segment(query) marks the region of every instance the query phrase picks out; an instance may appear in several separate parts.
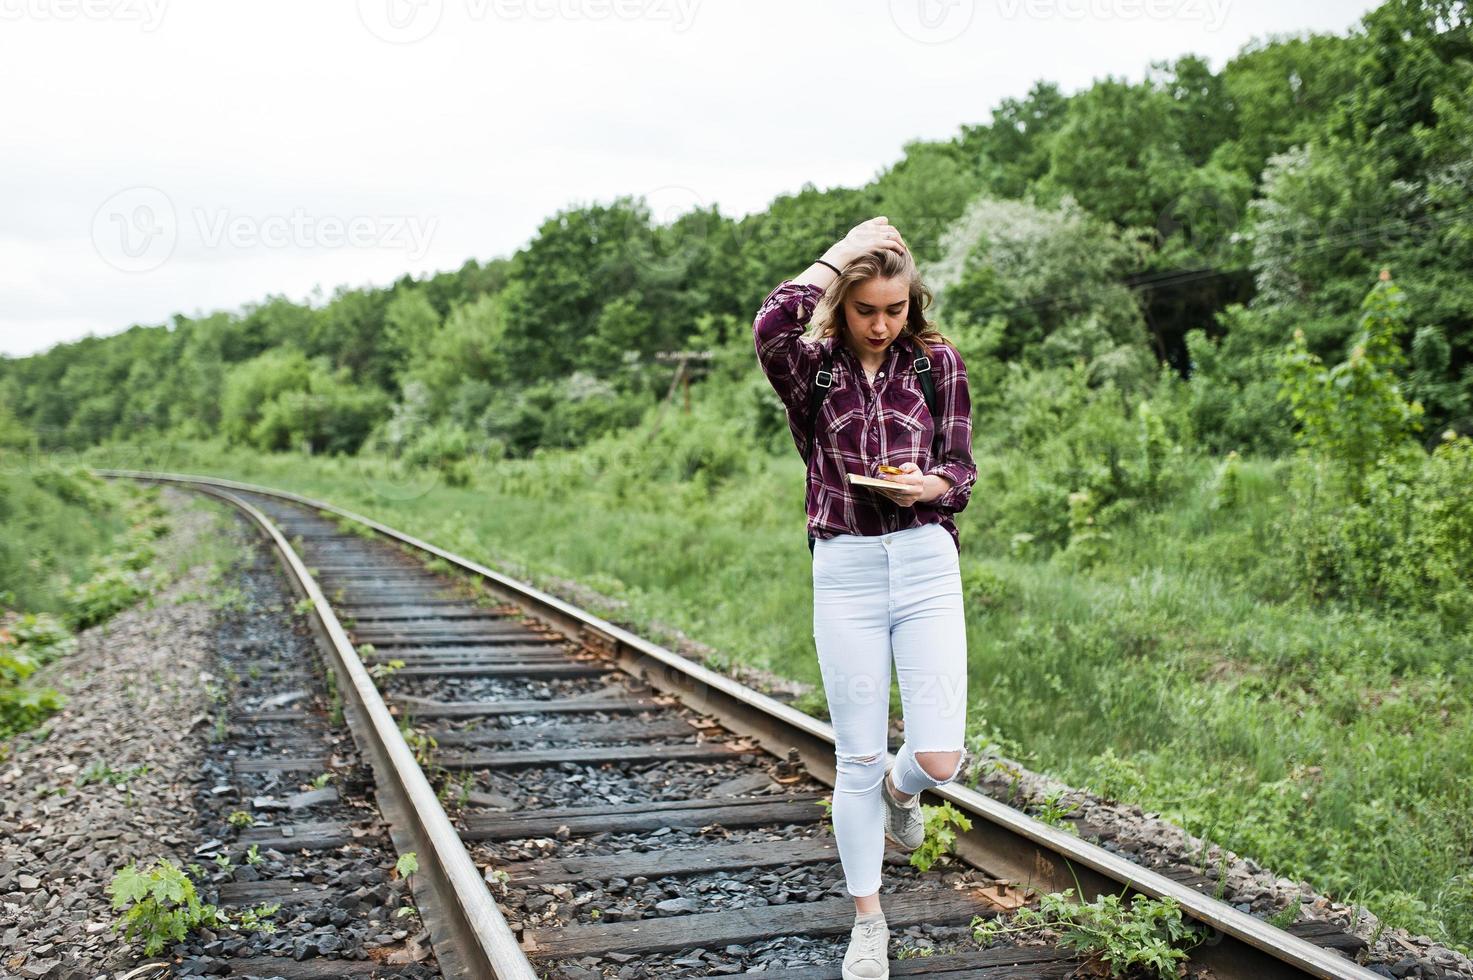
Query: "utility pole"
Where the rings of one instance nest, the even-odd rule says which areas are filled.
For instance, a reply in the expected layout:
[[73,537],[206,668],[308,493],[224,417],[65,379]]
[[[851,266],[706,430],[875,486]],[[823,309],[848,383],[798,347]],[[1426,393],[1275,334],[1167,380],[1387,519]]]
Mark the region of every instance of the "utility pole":
[[684,412],[688,415],[691,409],[690,394],[690,385],[692,376],[709,370],[709,361],[715,356],[709,349],[701,351],[659,351],[654,355],[657,362],[676,363],[676,370],[666,397],[661,404],[660,410],[650,436],[653,437],[659,430],[667,406],[674,396],[677,388],[684,387]]

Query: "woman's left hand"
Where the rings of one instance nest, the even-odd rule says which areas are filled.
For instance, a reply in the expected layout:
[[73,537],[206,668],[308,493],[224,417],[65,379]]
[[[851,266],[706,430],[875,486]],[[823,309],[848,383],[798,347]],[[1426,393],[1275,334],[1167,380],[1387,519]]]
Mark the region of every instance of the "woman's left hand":
[[925,476],[914,462],[906,461],[897,468],[903,470],[901,474],[882,474],[883,478],[892,482],[908,484],[912,489],[904,491],[885,488],[874,488],[901,506],[912,506],[919,501],[925,491]]

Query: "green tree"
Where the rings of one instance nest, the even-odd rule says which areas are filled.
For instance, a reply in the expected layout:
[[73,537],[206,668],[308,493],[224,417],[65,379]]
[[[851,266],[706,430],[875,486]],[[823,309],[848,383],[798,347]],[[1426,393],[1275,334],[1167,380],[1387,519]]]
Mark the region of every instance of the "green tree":
[[268,405],[284,392],[305,390],[313,370],[306,355],[299,350],[285,348],[266,352],[231,369],[225,379],[220,398],[221,408],[221,430],[228,440],[241,443],[251,442],[256,427],[260,422]]
[[985,181],[985,191],[1000,198],[1022,198],[1032,184],[1048,171],[1050,158],[1049,138],[1063,122],[1068,101],[1054,82],[1036,81],[1023,99],[1004,98],[992,112],[988,124],[963,126],[958,141],[965,155],[975,160],[975,165]]
[[1300,330],[1280,358],[1282,393],[1299,425],[1295,436],[1302,449],[1331,463],[1340,471],[1351,498],[1362,496],[1368,472],[1379,463],[1405,449],[1409,439],[1420,426],[1421,404],[1404,400],[1395,371],[1406,363],[1398,338],[1406,324],[1403,294],[1384,271],[1381,280],[1365,298],[1360,325],[1347,360],[1328,368],[1308,348]]
[[1024,203],[978,197],[946,235],[942,258],[927,269],[928,280],[938,295],[938,310],[948,327],[975,331],[997,317],[1002,329],[991,349],[995,357],[1049,367],[1084,362],[1095,384],[1109,379],[1125,390],[1138,389],[1154,380],[1155,367],[1138,299],[1120,280],[1140,262],[1140,247],[1123,238],[1113,227],[1092,217],[1068,200],[1051,210]]
[[400,290],[388,304],[385,311],[386,344],[395,354],[397,359],[406,359],[429,346],[441,323],[441,317],[422,290],[409,288]]
[[1090,212],[1124,227],[1154,228],[1163,209],[1179,194],[1192,163],[1181,145],[1178,110],[1169,96],[1149,83],[1133,84],[1107,77],[1071,99],[1060,127],[1049,138],[1049,169],[1037,184],[1052,200],[1069,193]]
[[1219,148],[1217,158],[1222,165],[1243,174],[1257,184],[1269,158],[1306,143],[1322,130],[1328,111],[1351,87],[1359,38],[1327,35],[1306,35],[1253,41],[1226,63],[1222,75],[1225,97],[1231,102],[1237,123],[1233,137]]

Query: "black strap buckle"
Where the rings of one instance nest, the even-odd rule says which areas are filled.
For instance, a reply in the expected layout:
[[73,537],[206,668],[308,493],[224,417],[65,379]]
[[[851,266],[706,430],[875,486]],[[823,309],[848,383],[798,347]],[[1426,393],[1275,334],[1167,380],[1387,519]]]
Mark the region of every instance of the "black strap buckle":
[[820,369],[816,374],[814,383],[818,387],[826,389],[832,387],[832,380],[833,376],[831,371]]
[[913,363],[913,367],[916,372],[921,373],[928,372],[931,366],[929,356],[921,355],[916,357]]

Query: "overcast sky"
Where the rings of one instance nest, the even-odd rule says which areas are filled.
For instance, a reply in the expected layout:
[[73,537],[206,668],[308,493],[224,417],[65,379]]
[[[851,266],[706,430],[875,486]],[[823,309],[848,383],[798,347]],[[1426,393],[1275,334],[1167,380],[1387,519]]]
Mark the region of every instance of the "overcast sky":
[[644,194],[662,220],[701,204],[738,217],[810,182],[821,188],[862,185],[898,159],[907,140],[948,138],[1042,77],[1074,91],[1107,74],[1139,80],[1151,61],[1197,52],[1218,68],[1252,38],[1306,30],[1343,33],[1376,4],[1346,0],[480,0],[0,0],[0,354],[30,354],[62,341],[241,305],[277,293],[299,300],[346,285],[378,284],[515,252],[559,208]]

